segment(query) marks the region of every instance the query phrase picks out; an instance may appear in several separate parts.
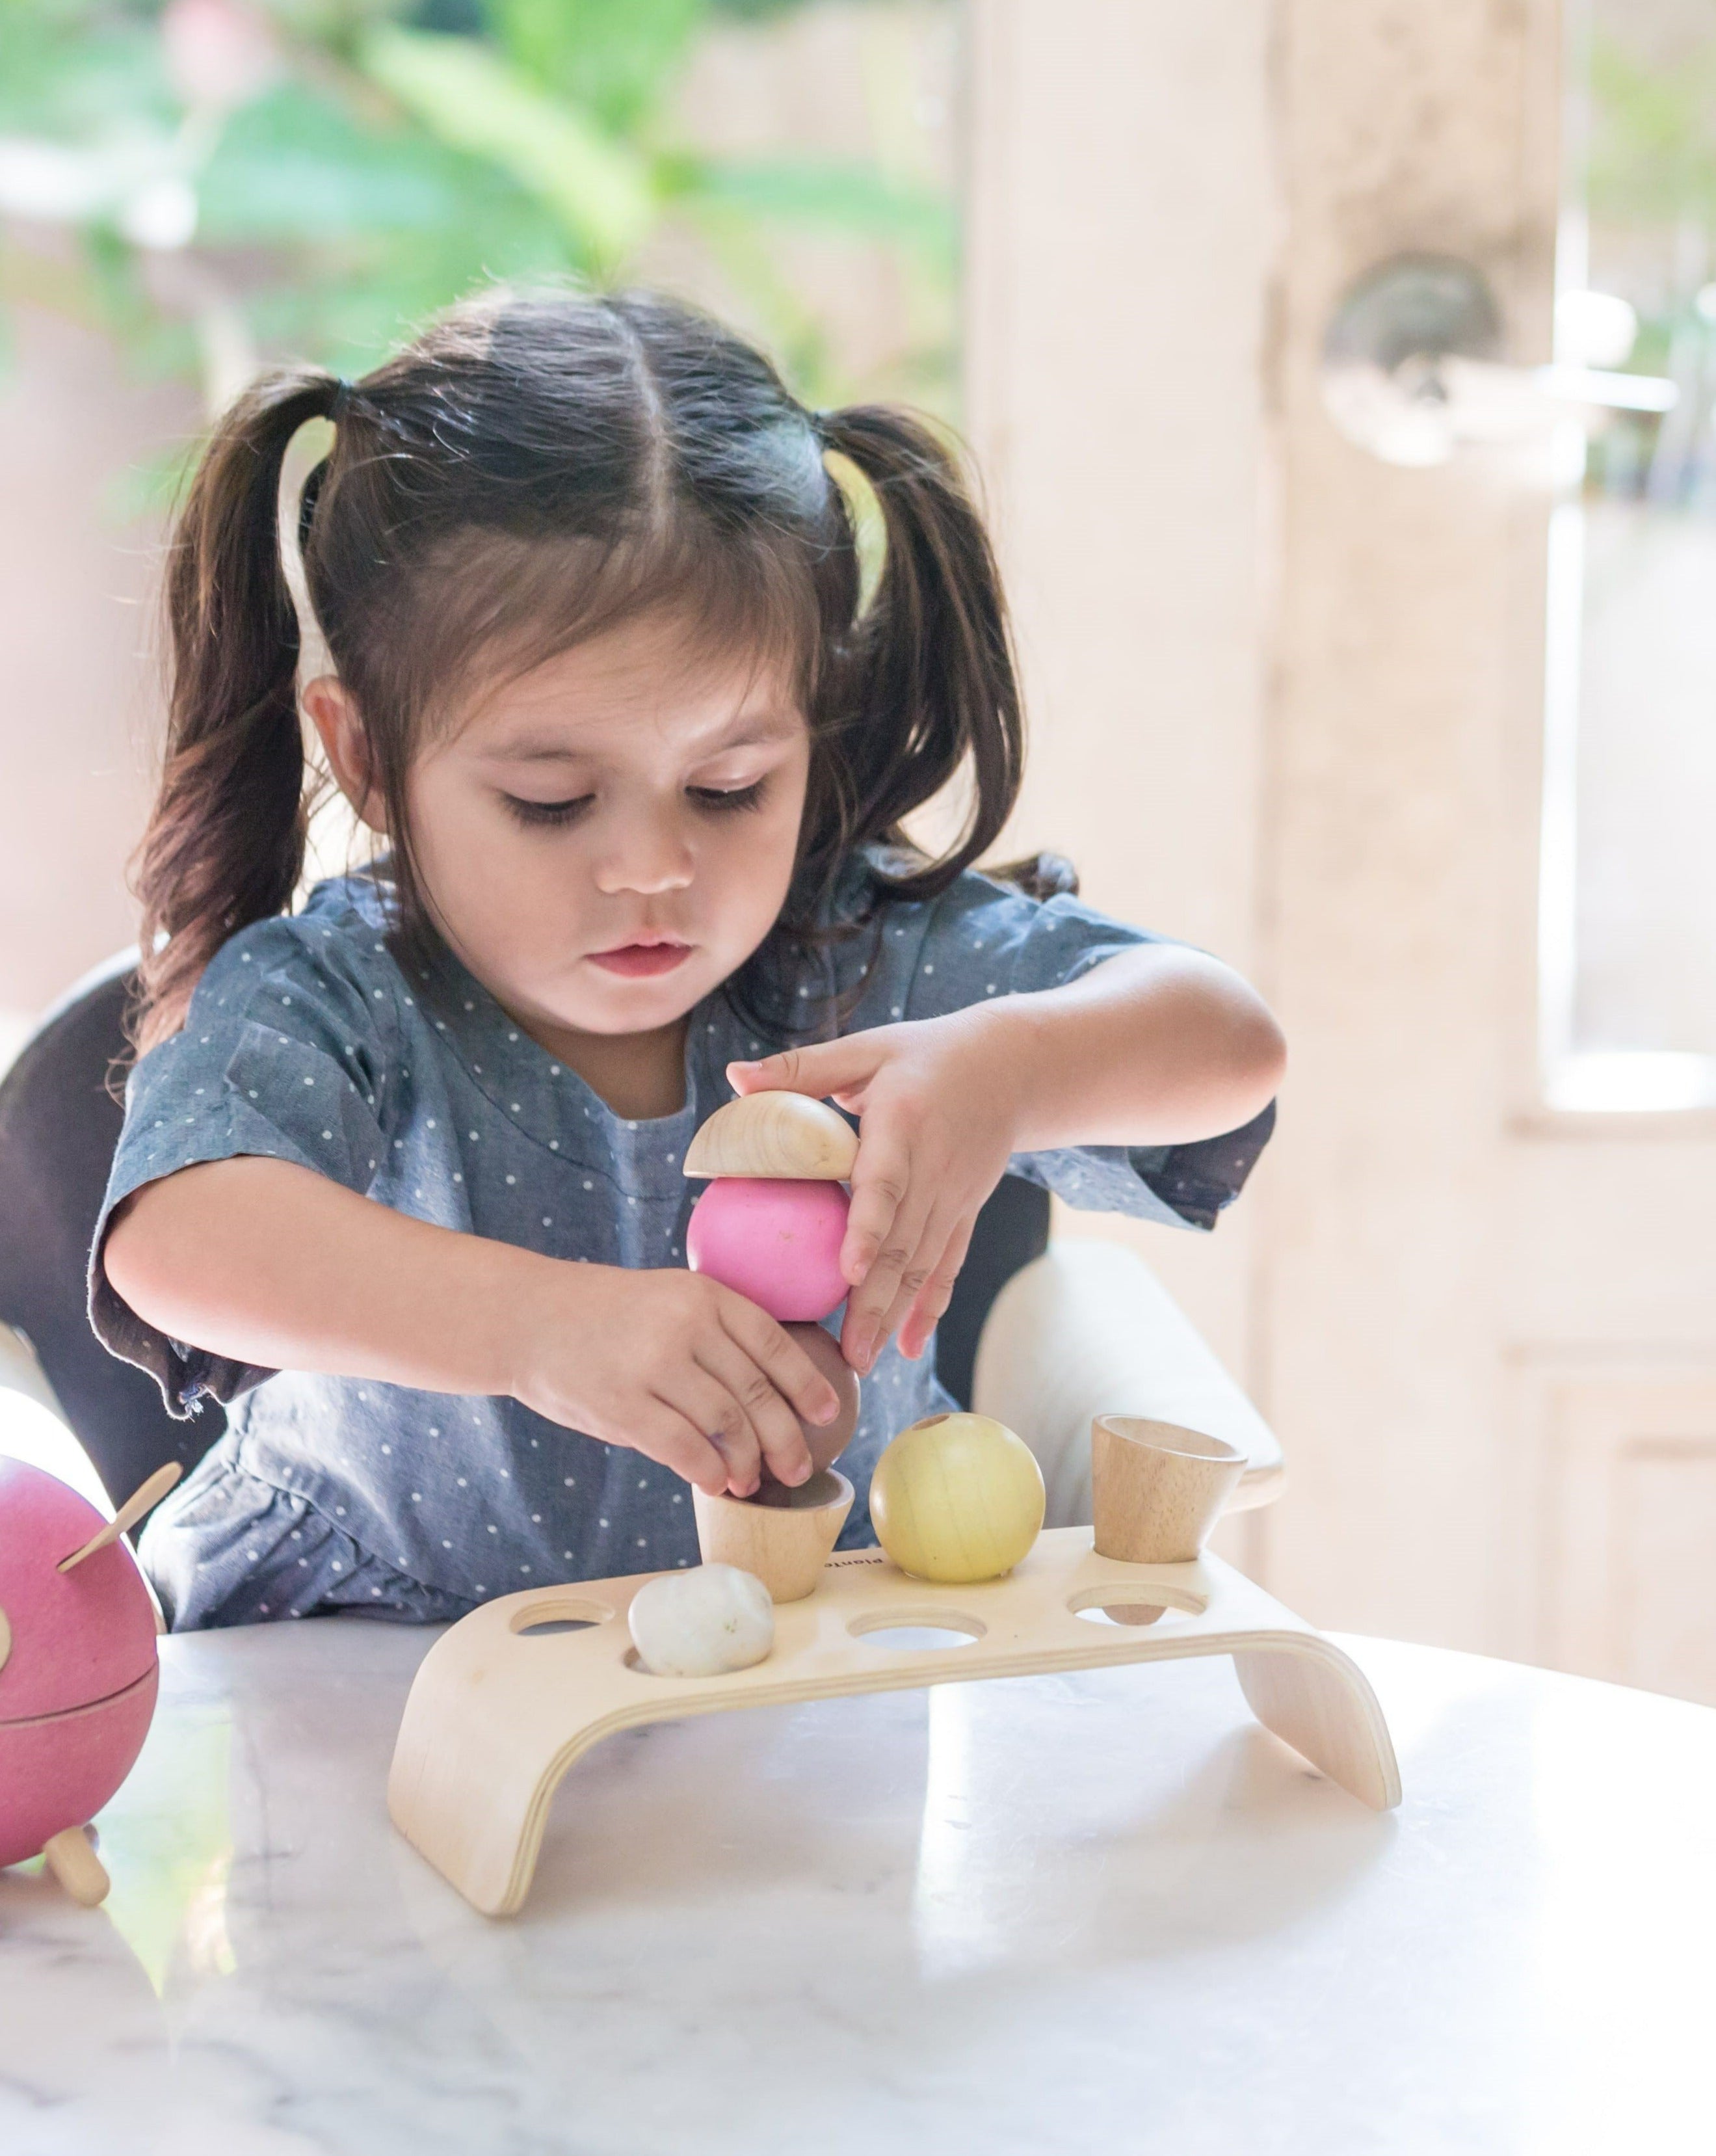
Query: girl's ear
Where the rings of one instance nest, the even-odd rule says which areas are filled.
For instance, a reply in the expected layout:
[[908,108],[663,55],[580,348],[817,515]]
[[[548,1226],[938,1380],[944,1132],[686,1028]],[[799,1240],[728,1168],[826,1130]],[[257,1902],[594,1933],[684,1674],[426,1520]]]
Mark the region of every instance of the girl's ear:
[[385,800],[375,781],[369,742],[353,697],[336,675],[320,675],[304,685],[301,701],[316,729],[336,783],[361,823],[382,836],[388,833]]

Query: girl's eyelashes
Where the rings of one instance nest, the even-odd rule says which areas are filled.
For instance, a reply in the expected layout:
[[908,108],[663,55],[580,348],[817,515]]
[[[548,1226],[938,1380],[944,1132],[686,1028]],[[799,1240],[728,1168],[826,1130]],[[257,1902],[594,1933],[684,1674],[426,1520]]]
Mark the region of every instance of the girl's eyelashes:
[[[564,827],[576,821],[597,799],[593,793],[557,802],[540,802],[502,793],[500,798],[508,813],[523,827],[536,829]],[[767,778],[761,778],[744,787],[730,788],[691,787],[686,789],[689,797],[699,808],[715,814],[755,809],[761,806],[767,788]]]
[[538,802],[502,793],[501,798],[509,814],[520,824],[527,828],[561,827],[571,824],[595,798],[593,793],[556,802]]
[[748,785],[736,788],[691,788],[687,790],[693,800],[701,808],[715,813],[754,809],[761,805],[767,787],[766,778],[761,778]]

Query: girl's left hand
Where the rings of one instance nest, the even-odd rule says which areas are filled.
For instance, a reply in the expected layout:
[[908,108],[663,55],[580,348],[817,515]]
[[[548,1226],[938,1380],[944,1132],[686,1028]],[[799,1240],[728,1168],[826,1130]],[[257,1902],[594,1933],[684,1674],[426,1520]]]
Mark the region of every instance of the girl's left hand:
[[773,1088],[827,1098],[861,1117],[859,1147],[851,1178],[852,1204],[840,1268],[852,1287],[841,1337],[848,1363],[866,1373],[897,1326],[904,1353],[919,1356],[950,1297],[978,1211],[1006,1171],[1019,1116],[1008,1055],[999,1050],[982,1008],[925,1020],[891,1024],[727,1067],[728,1080],[741,1095]]

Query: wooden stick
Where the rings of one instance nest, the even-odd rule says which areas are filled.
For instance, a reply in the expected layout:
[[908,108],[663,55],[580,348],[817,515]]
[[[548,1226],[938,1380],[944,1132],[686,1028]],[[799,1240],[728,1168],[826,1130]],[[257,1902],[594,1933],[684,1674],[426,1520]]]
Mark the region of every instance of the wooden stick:
[[64,1573],[91,1555],[117,1541],[120,1536],[146,1514],[175,1486],[183,1471],[178,1462],[168,1462],[150,1476],[117,1512],[114,1518],[79,1548],[59,1563],[58,1571]]
[[48,1867],[67,1893],[83,1907],[95,1907],[105,1898],[111,1881],[90,1841],[85,1827],[67,1828],[49,1839],[43,1851]]

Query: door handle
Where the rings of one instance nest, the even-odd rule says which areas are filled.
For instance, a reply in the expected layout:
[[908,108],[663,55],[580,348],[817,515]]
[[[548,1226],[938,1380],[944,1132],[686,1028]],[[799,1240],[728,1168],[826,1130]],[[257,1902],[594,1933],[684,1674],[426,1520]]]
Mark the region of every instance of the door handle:
[[1522,367],[1501,361],[1502,321],[1488,284],[1477,266],[1454,257],[1403,254],[1370,270],[1350,287],[1338,305],[1324,337],[1320,372],[1324,405],[1337,429],[1348,439],[1391,465],[1426,467],[1446,463],[1461,445],[1515,442],[1570,419],[1592,426],[1600,414],[1623,410],[1661,413],[1672,408],[1679,393],[1672,380],[1564,362]]

